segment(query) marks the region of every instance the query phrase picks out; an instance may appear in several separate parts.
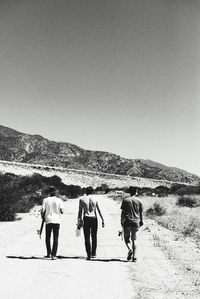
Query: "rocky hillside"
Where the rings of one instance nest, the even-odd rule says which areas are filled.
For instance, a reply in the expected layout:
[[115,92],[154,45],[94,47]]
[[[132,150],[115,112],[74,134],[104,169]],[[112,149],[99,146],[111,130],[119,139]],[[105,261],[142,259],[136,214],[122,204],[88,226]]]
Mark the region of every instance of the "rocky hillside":
[[0,169],[1,173],[12,173],[17,175],[26,176],[31,176],[36,173],[47,177],[57,176],[61,178],[62,182],[68,185],[78,185],[84,187],[91,186],[95,188],[102,185],[102,184],[106,184],[109,188],[126,188],[129,186],[134,186],[142,188],[144,187],[151,188],[155,188],[161,185],[170,188],[173,184],[172,182],[165,180],[159,180],[136,177],[132,177],[123,175],[110,174],[98,172],[94,172],[85,170],[68,169],[60,167],[46,166],[24,163],[3,161],[0,161]]
[[195,184],[200,184],[200,177],[177,168],[172,168],[149,160],[135,159],[126,159],[114,154],[106,152],[86,150],[72,144],[64,142],[57,142],[51,141],[39,135],[31,135],[25,134],[3,126],[0,126],[0,160],[44,165],[68,168],[69,169],[75,169],[84,170],[107,173],[109,174],[128,175],[132,177],[141,177],[153,179],[165,180]]

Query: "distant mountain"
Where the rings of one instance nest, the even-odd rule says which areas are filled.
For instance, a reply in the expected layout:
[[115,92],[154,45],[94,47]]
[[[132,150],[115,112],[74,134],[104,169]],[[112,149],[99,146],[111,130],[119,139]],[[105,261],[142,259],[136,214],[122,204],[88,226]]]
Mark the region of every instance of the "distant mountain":
[[39,135],[33,135],[25,134],[4,126],[0,126],[0,160],[19,162],[24,163],[37,164],[84,170],[131,176],[165,180],[194,184],[200,184],[200,177],[180,169],[166,166],[150,160],[136,159],[126,159],[115,154],[106,152],[86,150],[70,143],[51,141]]

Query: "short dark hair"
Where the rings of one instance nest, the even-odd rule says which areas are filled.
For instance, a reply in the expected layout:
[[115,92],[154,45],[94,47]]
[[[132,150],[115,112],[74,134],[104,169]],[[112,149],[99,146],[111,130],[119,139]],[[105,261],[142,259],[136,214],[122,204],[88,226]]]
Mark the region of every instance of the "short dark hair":
[[86,188],[86,194],[88,195],[92,194],[94,190],[92,186],[90,186]]
[[55,186],[50,186],[49,189],[49,193],[53,195],[56,193],[56,190]]
[[128,191],[131,195],[135,195],[137,191],[137,188],[132,186],[131,185],[128,189]]

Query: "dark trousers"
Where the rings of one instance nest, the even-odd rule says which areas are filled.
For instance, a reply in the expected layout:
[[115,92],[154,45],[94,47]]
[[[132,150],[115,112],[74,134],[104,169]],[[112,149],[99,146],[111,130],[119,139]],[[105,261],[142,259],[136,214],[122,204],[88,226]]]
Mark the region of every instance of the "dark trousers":
[[[84,224],[83,229],[85,241],[85,246],[88,258],[89,257],[96,255],[97,241],[97,231],[98,225],[97,218],[95,217],[84,217]],[[92,247],[91,244],[91,240],[92,242]]]
[[[56,256],[58,245],[58,240],[59,234],[60,224],[48,223],[50,224],[46,224],[46,243],[47,255],[49,255]],[[53,246],[51,250],[51,234],[53,230]]]

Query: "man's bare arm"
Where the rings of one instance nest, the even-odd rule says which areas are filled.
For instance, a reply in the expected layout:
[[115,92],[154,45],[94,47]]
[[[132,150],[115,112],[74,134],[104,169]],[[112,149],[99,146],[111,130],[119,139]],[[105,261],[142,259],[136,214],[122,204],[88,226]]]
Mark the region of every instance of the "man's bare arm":
[[144,225],[143,224],[143,207],[141,203],[140,204],[140,208],[139,212],[140,216],[140,226]]
[[96,202],[96,205],[97,209],[102,221],[102,227],[104,227],[105,226],[103,217],[101,211],[99,207],[98,202]]
[[124,219],[125,219],[123,211],[121,213],[121,225],[123,228],[124,224]]
[[45,217],[45,212],[44,208],[42,208],[40,213],[41,215],[41,217],[44,221]]
[[78,216],[78,220],[82,220],[82,202],[80,198],[79,203],[79,207]]

